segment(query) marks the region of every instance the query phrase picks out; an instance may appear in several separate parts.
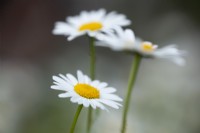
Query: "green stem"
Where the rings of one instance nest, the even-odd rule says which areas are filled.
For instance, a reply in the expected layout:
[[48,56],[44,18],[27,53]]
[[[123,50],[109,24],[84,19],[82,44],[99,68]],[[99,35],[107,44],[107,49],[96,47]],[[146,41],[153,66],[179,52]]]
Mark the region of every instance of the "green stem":
[[95,55],[95,48],[94,43],[95,39],[92,37],[90,37],[90,77],[93,81],[95,77],[95,66],[96,68],[95,64],[96,60],[94,59],[96,58]]
[[128,88],[125,101],[124,106],[123,117],[122,122],[121,133],[125,133],[127,120],[127,116],[129,105],[131,98],[131,93],[133,89],[133,87],[135,83],[137,74],[141,60],[142,57],[139,55],[137,53],[134,57],[131,70],[128,83]]
[[83,106],[84,105],[79,105],[78,107],[75,115],[74,118],[70,131],[70,133],[74,133],[74,131],[78,118]]
[[[90,41],[90,76],[91,80],[94,80],[95,76],[95,69],[96,65],[95,67],[95,60],[96,62],[95,58],[96,60],[95,53],[95,48],[94,43],[95,39],[93,37],[89,37]],[[92,108],[90,105],[88,113],[87,129],[87,133],[90,133],[91,128],[92,124]]]
[[88,112],[88,118],[87,129],[87,133],[90,133],[91,128],[92,124],[92,107],[90,105]]

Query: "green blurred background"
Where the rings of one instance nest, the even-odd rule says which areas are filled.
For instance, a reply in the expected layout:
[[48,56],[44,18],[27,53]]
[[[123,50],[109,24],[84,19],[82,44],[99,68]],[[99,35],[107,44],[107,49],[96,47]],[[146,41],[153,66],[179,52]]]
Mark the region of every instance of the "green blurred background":
[[[136,85],[133,94],[128,121],[127,133],[200,133],[200,70],[200,52],[200,0],[97,0],[1,0],[0,3],[0,58],[0,133],[68,133],[77,105],[70,102],[69,99],[60,99],[56,96],[61,92],[49,89],[52,84],[52,75],[70,73],[75,74],[77,69],[81,69],[84,73],[89,74],[89,60],[88,41],[86,37],[81,37],[67,43],[65,36],[56,36],[52,35],[52,30],[56,21],[64,21],[66,16],[78,15],[81,10],[96,10],[104,7],[109,12],[114,10],[120,13],[126,14],[132,22],[131,28],[135,31],[136,35],[146,40],[151,41],[162,46],[169,44],[178,44],[179,48],[188,52],[186,59],[187,65],[184,67],[180,67],[166,60],[159,60],[143,59],[140,68]],[[108,82],[110,86],[113,86],[118,89],[117,95],[124,97],[127,86],[127,81],[131,62],[133,57],[120,53],[114,52],[106,48],[97,47],[97,79]],[[101,112],[100,116],[94,124],[92,133],[120,133],[121,114],[122,109],[116,110],[110,109],[110,113],[105,112]],[[86,119],[87,109],[84,109],[78,122],[76,133],[85,133]]]

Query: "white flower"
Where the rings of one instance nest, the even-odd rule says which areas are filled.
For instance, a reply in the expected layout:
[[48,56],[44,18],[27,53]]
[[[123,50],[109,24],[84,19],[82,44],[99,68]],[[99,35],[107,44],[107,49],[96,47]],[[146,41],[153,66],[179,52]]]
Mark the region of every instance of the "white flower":
[[178,50],[176,46],[177,45],[169,45],[162,48],[158,48],[158,45],[155,45],[150,42],[140,42],[142,43],[138,43],[138,45],[136,47],[136,51],[137,51],[141,54],[145,56],[150,57],[161,58],[170,60],[176,64],[180,66],[184,66],[185,65],[185,61],[183,57],[186,53],[185,51]]
[[116,30],[116,34],[111,32],[107,34],[99,34],[97,37],[98,41],[99,40],[96,44],[98,46],[102,46],[111,48],[112,50],[119,51],[129,51],[137,53],[145,57],[156,58],[164,58],[170,60],[179,65],[182,66],[185,64],[185,60],[183,58],[184,54],[185,56],[185,51],[178,50],[176,47],[176,45],[169,45],[165,47],[161,48],[158,48],[158,45],[155,45],[150,42],[146,41],[142,41],[141,39],[135,37],[134,32],[130,29],[123,30],[121,27],[117,27]]
[[96,109],[97,107],[102,109],[103,110],[107,110],[105,106],[103,105],[105,105],[118,109],[121,104],[117,102],[123,101],[122,100],[122,99],[113,93],[117,90],[116,89],[111,87],[107,87],[107,83],[98,81],[98,80],[91,81],[91,80],[88,76],[83,74],[82,72],[78,70],[77,73],[77,78],[70,74],[66,74],[66,76],[59,74],[59,76],[53,76],[54,84],[56,85],[52,85],[51,88],[57,90],[65,91],[64,93],[60,94],[59,95],[60,98],[65,98],[70,97],[71,102],[81,104],[83,104],[83,106],[87,107],[91,106],[92,108]]
[[68,40],[71,40],[79,36],[86,34],[92,37],[95,37],[98,33],[103,32],[107,33],[108,32],[112,31],[117,26],[126,26],[130,24],[131,23],[130,20],[126,19],[126,16],[122,14],[118,14],[115,12],[111,12],[107,14],[106,15],[106,11],[103,9],[99,9],[101,10],[86,12],[88,11],[82,11],[79,16],[69,17],[66,18],[66,22],[56,22],[55,27],[53,31],[53,34],[58,35],[63,35],[68,36]]

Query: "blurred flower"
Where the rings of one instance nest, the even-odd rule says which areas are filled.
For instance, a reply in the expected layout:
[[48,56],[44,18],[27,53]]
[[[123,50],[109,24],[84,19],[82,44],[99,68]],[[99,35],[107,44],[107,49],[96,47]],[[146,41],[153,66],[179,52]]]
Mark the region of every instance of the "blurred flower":
[[88,76],[83,74],[82,72],[78,70],[77,73],[77,80],[74,76],[70,74],[66,74],[66,76],[59,74],[60,77],[56,76],[53,76],[54,84],[56,85],[52,85],[51,88],[54,89],[63,91],[67,91],[65,93],[59,94],[60,99],[61,98],[65,98],[70,97],[71,102],[75,103],[82,104],[86,107],[88,107],[90,106],[95,109],[98,107],[102,109],[103,110],[107,110],[105,106],[103,104],[107,105],[116,109],[117,109],[122,105],[117,102],[122,101],[122,99],[116,95],[111,93],[116,92],[116,89],[111,87],[107,87],[107,83],[98,81],[98,80],[91,81],[91,80]]
[[100,40],[95,44],[98,46],[102,46],[111,48],[112,50],[119,51],[127,51],[137,53],[145,57],[152,58],[164,58],[172,61],[177,64],[182,66],[183,65],[185,64],[185,60],[183,58],[184,53],[185,55],[185,51],[178,50],[176,47],[176,45],[169,45],[165,47],[158,49],[158,46],[153,44],[152,43],[147,41],[143,41],[140,39],[135,37],[134,32],[130,29],[123,30],[121,27],[117,27],[116,30],[116,34],[112,32],[110,32],[107,34],[101,34],[97,35],[97,39]]
[[185,56],[185,51],[178,50],[176,46],[177,45],[169,45],[162,48],[156,48],[159,46],[155,45],[154,45],[150,42],[140,42],[136,47],[136,51],[137,51],[141,54],[147,57],[151,57],[167,59],[170,60],[178,65],[182,66],[185,65],[185,61],[183,57],[184,54]]
[[113,30],[117,26],[126,26],[130,24],[131,23],[130,20],[126,19],[126,16],[122,14],[118,14],[115,12],[111,12],[107,14],[106,15],[106,11],[103,9],[99,9],[101,10],[86,12],[88,11],[82,11],[80,14],[80,15],[72,17],[67,17],[66,22],[56,22],[55,27],[53,31],[53,34],[58,35],[63,35],[68,36],[68,40],[71,40],[79,36],[86,34],[92,37],[95,37],[98,33],[103,32],[107,33],[108,32]]

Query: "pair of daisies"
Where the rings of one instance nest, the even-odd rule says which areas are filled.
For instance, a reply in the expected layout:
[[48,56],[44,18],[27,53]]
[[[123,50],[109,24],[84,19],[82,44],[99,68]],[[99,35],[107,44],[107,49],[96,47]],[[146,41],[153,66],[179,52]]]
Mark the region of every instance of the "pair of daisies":
[[[182,57],[184,52],[177,49],[175,45],[170,45],[159,49],[157,45],[152,44],[152,43],[147,41],[143,41],[135,37],[134,32],[130,29],[126,29],[124,30],[120,27],[130,25],[131,21],[127,19],[125,15],[121,14],[117,14],[116,12],[111,12],[107,14],[104,9],[99,9],[101,10],[86,12],[88,11],[82,11],[79,16],[67,17],[66,22],[57,22],[53,31],[53,34],[58,35],[64,35],[68,37],[67,39],[70,41],[77,37],[84,35],[87,35],[94,38],[98,40],[95,45],[100,46],[108,47],[115,51],[127,51],[139,54],[144,57],[157,58],[165,58],[170,60],[179,65],[183,65],[186,63]],[[96,109],[97,107],[103,110],[107,110],[105,105],[118,109],[122,100],[121,98],[113,94],[117,89],[111,87],[107,87],[107,83],[96,80],[92,81],[88,76],[83,74],[81,71],[77,71],[77,78],[70,74],[55,76],[53,75],[54,85],[50,88],[65,91],[58,96],[63,98],[70,97],[72,102],[82,104],[86,107],[90,106]]]

